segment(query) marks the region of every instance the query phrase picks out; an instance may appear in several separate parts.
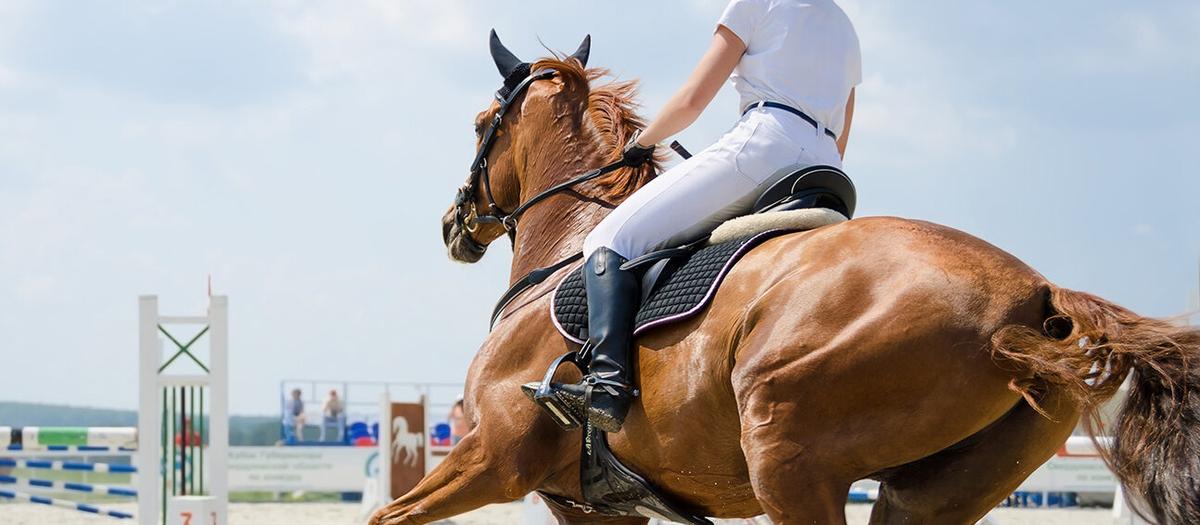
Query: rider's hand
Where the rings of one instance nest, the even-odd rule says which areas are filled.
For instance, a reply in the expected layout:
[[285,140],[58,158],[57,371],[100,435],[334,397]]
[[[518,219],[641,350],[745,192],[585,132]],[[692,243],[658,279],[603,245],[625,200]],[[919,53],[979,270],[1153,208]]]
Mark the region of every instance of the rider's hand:
[[643,146],[637,142],[641,132],[637,132],[631,138],[625,147],[623,153],[623,160],[629,167],[637,167],[651,160],[653,157],[655,145]]

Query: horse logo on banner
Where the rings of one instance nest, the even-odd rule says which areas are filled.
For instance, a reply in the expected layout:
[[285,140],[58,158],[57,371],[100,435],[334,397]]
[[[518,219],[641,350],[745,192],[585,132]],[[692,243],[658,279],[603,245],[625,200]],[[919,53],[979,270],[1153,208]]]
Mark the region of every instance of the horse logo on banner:
[[424,436],[424,432],[409,432],[409,421],[403,416],[396,416],[392,422],[392,450],[393,456],[398,457],[403,451],[404,455],[403,463],[407,466],[416,466],[419,458],[419,449],[423,447]]

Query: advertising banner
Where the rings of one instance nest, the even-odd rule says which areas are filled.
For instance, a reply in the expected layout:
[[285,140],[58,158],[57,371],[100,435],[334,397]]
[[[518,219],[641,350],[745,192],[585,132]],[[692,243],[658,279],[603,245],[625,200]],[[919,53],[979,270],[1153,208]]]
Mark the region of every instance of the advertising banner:
[[1054,456],[1034,472],[1022,484],[1018,490],[1037,492],[1043,491],[1068,492],[1113,492],[1117,486],[1117,481],[1114,475],[1098,457],[1066,457]]
[[292,446],[284,447],[263,446],[259,447],[231,447],[229,454],[229,486],[231,491],[302,491],[357,492],[363,490],[364,480],[368,475],[378,469],[378,447],[321,446],[317,447]]

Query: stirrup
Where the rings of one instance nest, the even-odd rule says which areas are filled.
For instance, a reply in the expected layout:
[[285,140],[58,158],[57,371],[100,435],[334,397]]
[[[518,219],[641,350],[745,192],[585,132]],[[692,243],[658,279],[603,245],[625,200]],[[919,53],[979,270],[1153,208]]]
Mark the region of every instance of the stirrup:
[[561,427],[565,430],[572,430],[582,427],[588,417],[582,412],[581,407],[575,406],[560,398],[552,387],[552,380],[558,368],[565,362],[570,362],[583,374],[584,370],[577,358],[578,352],[571,351],[559,357],[552,362],[540,383],[529,383],[522,385],[522,392],[538,405]]

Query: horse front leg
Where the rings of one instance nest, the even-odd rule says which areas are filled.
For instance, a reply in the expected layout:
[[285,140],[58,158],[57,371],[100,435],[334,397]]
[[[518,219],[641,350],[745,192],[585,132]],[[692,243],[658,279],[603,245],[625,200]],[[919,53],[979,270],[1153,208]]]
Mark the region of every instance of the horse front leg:
[[531,491],[530,478],[513,475],[513,467],[496,464],[499,459],[494,451],[489,451],[476,429],[467,434],[452,450],[443,462],[421,480],[412,490],[375,512],[369,521],[369,525],[413,525],[429,523],[470,511],[488,504],[514,500]]
[[487,421],[471,430],[452,450],[449,455],[412,490],[375,512],[369,521],[369,525],[413,525],[429,523],[467,512],[489,504],[507,502],[521,498],[538,487],[554,468],[562,468],[564,445],[561,432],[546,417],[544,421],[530,421],[539,416],[536,408],[531,405],[510,410],[507,421]]

